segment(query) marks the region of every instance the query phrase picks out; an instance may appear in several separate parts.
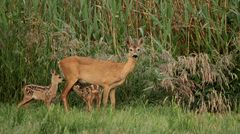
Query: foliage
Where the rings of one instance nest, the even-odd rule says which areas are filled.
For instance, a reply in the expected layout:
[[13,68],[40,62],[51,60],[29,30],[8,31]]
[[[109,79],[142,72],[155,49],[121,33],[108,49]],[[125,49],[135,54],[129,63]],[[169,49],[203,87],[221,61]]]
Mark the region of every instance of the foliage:
[[191,56],[185,56],[179,57],[176,61],[169,52],[163,52],[161,56],[166,63],[161,64],[160,71],[163,77],[164,77],[161,82],[160,85],[165,88],[178,103],[185,104],[190,108],[194,107],[199,112],[209,111],[214,112],[223,112],[230,111],[233,102],[229,93],[231,82],[239,78],[237,76],[233,71],[234,66],[232,54],[222,56],[218,54],[215,62],[210,60],[207,54],[199,53],[201,54],[194,54]]
[[[140,100],[144,103],[160,103],[169,96],[161,90],[155,90],[160,88],[158,79],[159,73],[159,67],[162,62],[159,54],[164,50],[171,51],[173,57],[184,56],[188,56],[193,53],[198,54],[207,54],[211,62],[209,64],[215,64],[221,56],[228,55],[235,51],[239,51],[240,25],[240,13],[239,0],[221,0],[213,1],[205,0],[201,1],[197,0],[172,0],[168,1],[158,0],[141,1],[139,0],[121,0],[117,1],[107,0],[74,0],[70,1],[62,0],[17,0],[0,0],[0,81],[0,101],[14,103],[20,100],[22,94],[21,89],[25,84],[34,83],[44,85],[50,84],[50,70],[54,68],[58,69],[57,64],[58,60],[70,55],[78,55],[95,57],[103,59],[112,59],[115,61],[124,61],[125,45],[124,43],[127,36],[131,36],[136,38],[145,37],[145,49],[137,67],[135,73],[131,74],[124,85],[117,92],[118,102],[127,103],[138,103]],[[236,104],[239,102],[239,80],[235,80],[229,84],[228,93],[232,95]],[[238,69],[240,62],[236,62],[233,71],[239,78],[240,74]],[[237,54],[232,57],[240,57]],[[217,90],[221,90],[220,86]],[[62,89],[63,85],[59,88]]]

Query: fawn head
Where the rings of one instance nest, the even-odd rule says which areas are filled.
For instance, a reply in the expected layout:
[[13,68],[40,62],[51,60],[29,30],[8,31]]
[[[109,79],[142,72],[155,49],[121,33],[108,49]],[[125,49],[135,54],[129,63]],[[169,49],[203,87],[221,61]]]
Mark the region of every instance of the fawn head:
[[60,78],[62,77],[58,74],[57,75],[55,70],[52,70],[51,73],[52,76],[51,81],[53,83],[61,83],[63,79],[64,78]]
[[136,40],[132,40],[131,36],[130,38],[129,36],[126,41],[126,43],[128,47],[129,51],[129,55],[134,58],[137,58],[139,55],[140,54],[142,45],[144,41],[143,42],[143,38],[141,38]]

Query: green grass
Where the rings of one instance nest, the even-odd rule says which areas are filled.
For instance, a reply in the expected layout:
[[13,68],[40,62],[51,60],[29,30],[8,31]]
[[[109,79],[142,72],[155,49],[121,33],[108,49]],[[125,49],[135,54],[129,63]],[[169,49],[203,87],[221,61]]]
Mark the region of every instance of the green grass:
[[[113,55],[118,57],[118,61],[123,61],[126,52],[125,41],[128,35],[134,38],[144,37],[145,41],[144,46],[144,52],[141,56],[134,72],[128,78],[126,82],[120,89],[117,95],[121,101],[120,102],[126,103],[135,101],[139,98],[145,102],[149,101],[158,103],[168,96],[164,95],[159,84],[161,81],[159,67],[162,64],[160,55],[163,50],[170,50],[175,58],[179,56],[202,52],[209,54],[210,59],[216,60],[215,56],[218,54],[227,54],[235,51],[239,51],[240,34],[240,8],[239,0],[223,0],[213,1],[205,0],[201,1],[197,0],[169,0],[171,1],[157,0],[146,1],[140,0],[120,0],[116,1],[108,0],[75,0],[71,1],[53,0],[43,0],[39,1],[35,0],[0,0],[0,102],[14,103],[20,100],[22,94],[21,89],[25,84],[34,83],[44,85],[49,84],[50,78],[50,70],[55,68],[58,72],[57,62],[64,57],[72,55],[89,56],[98,58],[105,57],[106,60]],[[235,98],[239,101],[239,93],[238,88],[239,79],[231,83],[229,91],[231,95],[230,98]],[[236,61],[236,72],[239,77],[240,74],[238,70],[240,62]],[[162,96],[156,96],[156,90],[160,91],[157,94]],[[155,91],[146,90],[143,89],[154,89]],[[63,88],[62,86],[59,91],[61,92]]]
[[171,107],[147,106],[125,106],[119,107],[114,111],[101,109],[100,111],[94,111],[91,113],[86,112],[82,107],[78,106],[74,107],[70,112],[65,112],[62,105],[56,105],[49,111],[42,105],[40,106],[35,103],[26,108],[17,109],[16,105],[8,104],[0,104],[1,107],[0,112],[0,125],[1,123],[0,132],[1,134],[10,133],[26,134],[27,133],[76,133],[112,133],[116,134],[131,133],[141,134],[168,133],[221,133],[225,134],[236,133],[240,130],[240,114],[230,113],[224,115],[207,113],[203,114],[197,114],[182,111],[179,107],[175,106]]
[[[180,107],[160,107],[160,105],[172,102],[174,97],[165,92],[160,86],[162,78],[159,68],[162,63],[160,54],[165,50],[170,50],[176,59],[180,56],[200,52],[209,54],[210,59],[214,61],[218,55],[240,52],[240,0],[219,0],[215,1],[203,0],[172,0],[168,1],[160,0],[121,0],[117,1],[111,0],[77,0],[71,1],[51,0],[0,0],[0,104],[0,133],[87,133],[188,133],[237,133],[240,128],[240,115],[230,112],[224,115],[204,113],[200,115],[182,111]],[[117,56],[117,61],[124,61],[123,55],[126,54],[125,40],[128,35],[134,38],[145,37],[144,51],[134,71],[128,77],[125,83],[118,88],[116,95],[119,108],[114,113],[109,110],[90,113],[85,112],[79,105],[78,98],[71,96],[69,102],[76,105],[70,113],[65,113],[62,105],[56,105],[49,113],[44,106],[32,105],[27,109],[16,109],[16,104],[22,97],[21,88],[26,84],[32,83],[43,85],[48,85],[50,81],[50,69],[58,70],[57,62],[64,57],[72,55],[90,56],[98,58],[104,57],[108,59],[112,55]],[[239,107],[240,97],[240,79],[234,81],[230,81],[229,88],[224,89],[224,95],[232,99],[233,111],[239,111]],[[239,79],[240,55],[236,54],[234,60],[236,65],[234,71]],[[60,84],[58,95],[62,92],[64,84]],[[152,107],[148,104],[159,105]]]

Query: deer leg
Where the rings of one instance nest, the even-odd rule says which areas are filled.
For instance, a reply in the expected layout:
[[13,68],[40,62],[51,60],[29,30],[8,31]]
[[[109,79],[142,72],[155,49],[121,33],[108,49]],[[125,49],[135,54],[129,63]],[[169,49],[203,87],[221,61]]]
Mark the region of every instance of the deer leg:
[[18,104],[18,108],[19,108],[23,105],[27,103],[31,100],[32,100],[32,97],[24,97],[22,101]]
[[91,97],[89,95],[86,100],[87,106],[87,111],[90,112],[91,112],[92,108],[91,104],[92,106],[91,101]]
[[67,82],[62,94],[61,95],[62,100],[64,104],[65,111],[69,111],[69,105],[68,107],[67,97],[72,87],[77,80],[73,81]]
[[25,107],[23,108],[27,108],[29,105],[29,103],[33,100],[31,100],[21,106]]
[[90,101],[90,113],[92,110],[93,106],[93,102],[94,98],[92,94],[91,96]]
[[45,101],[45,105],[46,105],[48,110],[49,110],[51,105],[51,101],[52,100],[48,99]]
[[102,95],[103,94],[99,93],[96,99],[97,107],[98,110],[100,110],[101,101]]
[[104,89],[103,96],[103,102],[105,109],[107,106],[108,98],[110,90],[110,88],[109,87],[105,87]]
[[115,99],[115,89],[112,89],[110,92],[110,97],[112,109],[115,109],[116,100]]

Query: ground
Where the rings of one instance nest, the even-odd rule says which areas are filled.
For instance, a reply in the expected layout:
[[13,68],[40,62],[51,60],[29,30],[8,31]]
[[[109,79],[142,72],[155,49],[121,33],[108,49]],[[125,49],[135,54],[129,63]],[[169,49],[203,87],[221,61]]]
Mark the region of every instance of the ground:
[[26,108],[17,109],[15,104],[0,104],[1,107],[0,112],[0,134],[11,133],[16,133],[20,134],[31,133],[81,133],[112,133],[116,134],[131,133],[141,134],[168,133],[224,133],[224,134],[237,133],[240,129],[240,115],[235,113],[221,114],[212,114],[208,113],[200,114],[196,114],[192,112],[187,112],[182,110],[177,106],[173,106],[169,107],[165,106],[124,106],[118,107],[114,112],[110,109],[102,109],[99,111],[94,111],[91,113],[86,112],[81,106],[74,106],[70,112],[65,112],[62,105],[55,105],[48,111],[44,105],[31,105]]

